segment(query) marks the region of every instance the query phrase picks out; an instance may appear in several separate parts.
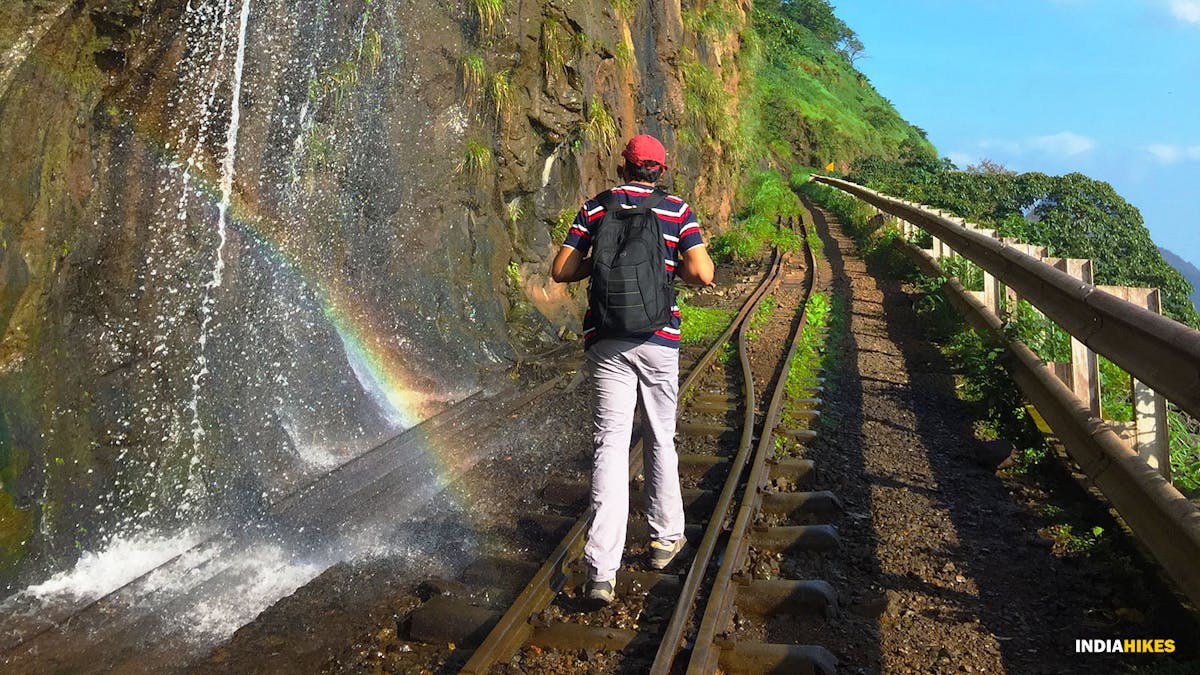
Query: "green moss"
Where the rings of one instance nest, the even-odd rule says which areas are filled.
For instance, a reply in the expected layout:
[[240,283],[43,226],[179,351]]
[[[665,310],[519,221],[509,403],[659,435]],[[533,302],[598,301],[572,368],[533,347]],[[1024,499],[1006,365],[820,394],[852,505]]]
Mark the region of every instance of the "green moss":
[[0,575],[10,571],[24,558],[28,548],[29,539],[34,532],[34,515],[28,510],[16,507],[8,490],[6,481],[4,487],[0,488]]

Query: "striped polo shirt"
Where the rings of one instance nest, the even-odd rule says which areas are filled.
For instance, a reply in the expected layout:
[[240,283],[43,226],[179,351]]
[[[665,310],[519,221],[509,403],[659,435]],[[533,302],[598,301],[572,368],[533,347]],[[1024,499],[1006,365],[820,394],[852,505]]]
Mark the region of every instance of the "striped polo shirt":
[[[676,268],[683,252],[704,243],[694,212],[686,202],[676,196],[668,195],[652,211],[656,215],[661,226],[667,254],[664,264],[669,277],[673,282]],[[578,250],[585,259],[590,248],[591,240],[602,220],[605,210],[598,200],[594,198],[585,203],[576,217],[562,246]],[[673,306],[671,318],[667,326],[653,333],[625,336],[619,339],[641,343],[647,342],[675,348],[679,348],[681,320],[678,306]],[[639,205],[645,197],[654,192],[652,187],[640,185],[625,184],[611,190],[625,208],[633,208]],[[583,319],[583,334],[586,349],[595,343],[598,338],[592,312],[590,307]]]

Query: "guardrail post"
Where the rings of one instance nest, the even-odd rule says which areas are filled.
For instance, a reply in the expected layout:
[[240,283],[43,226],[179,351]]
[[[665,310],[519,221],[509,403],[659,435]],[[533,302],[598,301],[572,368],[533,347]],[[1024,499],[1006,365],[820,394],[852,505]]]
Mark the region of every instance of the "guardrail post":
[[[1000,241],[1010,247],[1020,252],[1040,260],[1048,256],[1048,247],[1028,244],[1014,238],[1005,237],[1000,239]],[[1006,312],[1015,313],[1018,305],[1021,298],[1017,292],[1010,288],[1006,288]]]
[[[976,293],[983,303],[992,314],[999,316],[1001,307],[1002,284],[987,270],[981,267],[983,287],[981,292]],[[967,228],[994,239],[996,238],[996,230],[978,228],[970,223],[964,223]]]
[[[1070,362],[1069,377],[1063,380],[1098,419],[1101,415],[1100,405],[1098,360],[1095,353],[1073,335],[1070,338],[1071,358]],[[1086,284],[1093,284],[1093,268],[1091,259],[1043,258],[1043,262],[1068,274]]]
[[[1149,465],[1170,481],[1170,461],[1169,432],[1166,399],[1137,378],[1131,377],[1132,385],[1135,450]],[[1116,286],[1097,286],[1098,289],[1155,312],[1161,314],[1161,293],[1159,289]]]

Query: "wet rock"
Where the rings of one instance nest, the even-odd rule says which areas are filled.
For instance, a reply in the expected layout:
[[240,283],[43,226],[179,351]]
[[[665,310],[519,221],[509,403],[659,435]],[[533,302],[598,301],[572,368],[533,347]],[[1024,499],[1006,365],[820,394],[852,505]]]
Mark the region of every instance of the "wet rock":
[[457,597],[466,597],[469,593],[468,588],[462,583],[457,581],[438,578],[432,578],[421,583],[416,590],[416,594],[424,600],[428,600],[434,597],[440,596]]

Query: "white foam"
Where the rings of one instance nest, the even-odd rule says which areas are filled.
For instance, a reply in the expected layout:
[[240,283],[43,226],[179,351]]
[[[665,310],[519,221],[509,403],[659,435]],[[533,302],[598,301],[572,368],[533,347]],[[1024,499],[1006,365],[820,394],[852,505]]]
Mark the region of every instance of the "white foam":
[[223,575],[234,576],[231,582],[211,591],[179,618],[180,627],[186,631],[187,639],[193,642],[212,642],[226,638],[280,598],[290,594],[320,574],[329,564],[297,559],[277,544],[259,543],[237,552],[229,551],[226,555],[236,558]]
[[43,583],[26,588],[21,594],[42,600],[59,599],[78,599],[91,600],[106,595],[190,549],[200,540],[200,535],[190,530],[169,536],[142,534],[116,538],[98,551],[84,553],[72,569],[60,572]]

